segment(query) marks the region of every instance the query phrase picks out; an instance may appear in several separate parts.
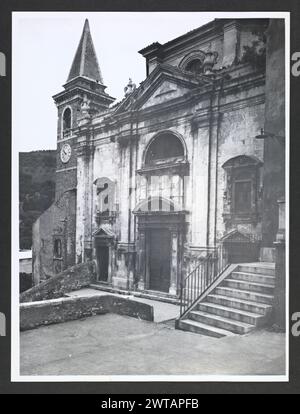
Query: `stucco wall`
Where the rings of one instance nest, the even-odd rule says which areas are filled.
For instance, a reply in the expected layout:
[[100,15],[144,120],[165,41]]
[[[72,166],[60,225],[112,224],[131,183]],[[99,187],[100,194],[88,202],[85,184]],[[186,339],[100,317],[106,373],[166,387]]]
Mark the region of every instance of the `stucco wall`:
[[[224,234],[226,230],[231,231],[230,227],[226,229],[225,223],[222,215],[224,210],[225,173],[222,167],[224,163],[230,159],[240,155],[254,156],[262,162],[264,158],[263,151],[263,143],[255,138],[259,131],[264,121],[264,104],[261,99],[249,106],[224,113],[221,124],[219,143],[218,174],[217,181],[218,179],[217,214],[217,239],[220,239]],[[257,235],[258,237],[261,233],[261,218],[258,223],[246,224],[238,224],[234,227],[243,232]],[[211,211],[214,216],[215,204],[212,204]],[[214,234],[213,223],[209,233]],[[215,191],[215,182],[212,186],[212,191]],[[257,184],[262,187],[262,182]]]
[[273,242],[275,241],[278,228],[278,200],[285,195],[285,49],[284,20],[278,19],[271,19],[267,34],[267,40],[266,95],[265,128],[266,134],[275,134],[277,137],[270,136],[264,140],[265,152],[264,187],[263,243],[264,247],[273,247]]
[[75,264],[75,243],[76,221],[76,191],[68,191],[36,220],[33,226],[33,258],[32,256],[33,267],[34,283],[37,284],[55,274],[54,264],[53,260],[54,256],[54,241],[55,237],[63,237],[64,242],[62,248],[63,252],[62,269],[64,269]]

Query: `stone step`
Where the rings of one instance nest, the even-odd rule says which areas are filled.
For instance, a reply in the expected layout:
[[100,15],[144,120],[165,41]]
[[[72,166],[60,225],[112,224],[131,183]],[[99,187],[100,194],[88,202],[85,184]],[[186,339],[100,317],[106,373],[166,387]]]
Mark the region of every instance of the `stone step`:
[[252,301],[243,300],[223,295],[209,294],[206,299],[207,302],[220,305],[253,313],[263,315],[263,316],[272,311],[272,307],[270,305],[261,303],[256,303]]
[[219,295],[224,296],[228,296],[234,298],[261,303],[272,305],[273,304],[274,296],[272,295],[265,294],[254,292],[244,290],[240,290],[235,288],[225,287],[221,286],[223,287],[217,287],[214,291],[213,293]]
[[209,313],[237,321],[256,326],[257,327],[262,325],[264,317],[263,315],[249,312],[229,307],[212,303],[207,302],[199,303],[197,310],[204,312]]
[[254,292],[265,294],[274,294],[274,286],[264,284],[245,281],[241,280],[237,280],[229,278],[224,280],[221,286],[231,287],[232,288]]
[[180,299],[178,298],[163,292],[149,291],[131,291],[115,288],[109,285],[104,285],[101,283],[95,283],[88,286],[92,289],[98,290],[103,292],[107,292],[113,294],[123,295],[135,297],[148,299],[172,304],[176,305],[180,305]]
[[272,305],[274,301],[275,277],[275,267],[274,263],[259,262],[253,263],[242,263],[207,296],[203,302],[197,304],[195,308],[188,313],[188,318],[183,320],[178,320],[178,327],[181,329],[210,336],[221,337],[236,334],[242,335],[248,333],[257,327],[261,327],[268,323],[272,310]]
[[260,274],[264,275],[275,276],[275,266],[272,264],[261,264],[257,263],[253,264],[249,263],[250,264],[240,264],[238,269],[240,273],[241,272],[251,273]]
[[242,322],[233,320],[223,317],[209,313],[201,311],[191,311],[189,314],[189,319],[211,326],[230,331],[230,332],[242,335],[248,333],[256,327],[253,325]]
[[275,284],[275,278],[274,276],[266,275],[236,271],[231,274],[231,279],[248,281],[249,282],[260,283],[269,285],[274,286]]
[[177,328],[187,331],[212,337],[216,338],[220,338],[233,335],[230,331],[225,330],[215,327],[204,324],[190,319],[182,319],[184,320],[179,320],[177,323]]

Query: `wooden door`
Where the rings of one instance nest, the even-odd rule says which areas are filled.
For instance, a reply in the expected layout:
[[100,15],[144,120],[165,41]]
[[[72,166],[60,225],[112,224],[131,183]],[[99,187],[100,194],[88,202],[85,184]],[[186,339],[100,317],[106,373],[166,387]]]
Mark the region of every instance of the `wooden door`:
[[108,280],[109,257],[109,247],[107,246],[98,246],[97,248],[97,252],[98,272],[99,272],[98,276],[98,280],[103,282],[107,282]]
[[150,281],[149,286],[150,290],[154,290],[164,292],[169,292],[170,282],[170,254],[171,248],[170,231],[163,229],[158,229],[149,231],[149,271]]

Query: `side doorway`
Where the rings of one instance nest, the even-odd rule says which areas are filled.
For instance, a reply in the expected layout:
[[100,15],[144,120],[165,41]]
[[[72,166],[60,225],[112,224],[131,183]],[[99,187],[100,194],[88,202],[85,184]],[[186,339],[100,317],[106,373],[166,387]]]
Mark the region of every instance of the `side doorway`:
[[168,293],[170,288],[171,255],[171,238],[169,230],[165,229],[152,229],[148,231],[149,253],[149,289],[152,290]]
[[116,239],[115,235],[107,225],[103,225],[93,234],[94,242],[93,240],[94,253],[94,257],[96,257],[97,265],[97,281],[100,283],[111,283],[112,281],[113,266],[114,260],[114,249],[113,247]]
[[96,256],[98,268],[98,281],[103,282],[108,282],[109,270],[109,246],[102,245],[98,245],[96,249]]

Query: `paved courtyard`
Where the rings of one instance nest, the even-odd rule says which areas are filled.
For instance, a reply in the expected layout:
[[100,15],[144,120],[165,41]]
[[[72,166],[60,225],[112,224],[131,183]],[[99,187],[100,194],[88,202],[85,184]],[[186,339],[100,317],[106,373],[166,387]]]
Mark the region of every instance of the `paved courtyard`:
[[40,328],[21,333],[21,375],[208,375],[212,374],[227,375],[285,375],[285,335],[264,331],[257,331],[245,336],[236,336],[219,339],[210,338],[187,332],[175,330],[170,326],[163,323],[154,323],[143,321],[128,317],[111,314],[106,314],[75,321]]
[[179,316],[180,312],[180,306],[160,301],[154,300],[149,299],[141,297],[137,297],[132,295],[127,295],[107,292],[93,289],[89,288],[84,288],[79,290],[70,292],[65,296],[72,297],[84,297],[101,296],[105,296],[110,295],[122,298],[126,298],[135,302],[139,302],[147,304],[153,306],[154,317],[154,321],[159,323],[166,321],[175,320]]

